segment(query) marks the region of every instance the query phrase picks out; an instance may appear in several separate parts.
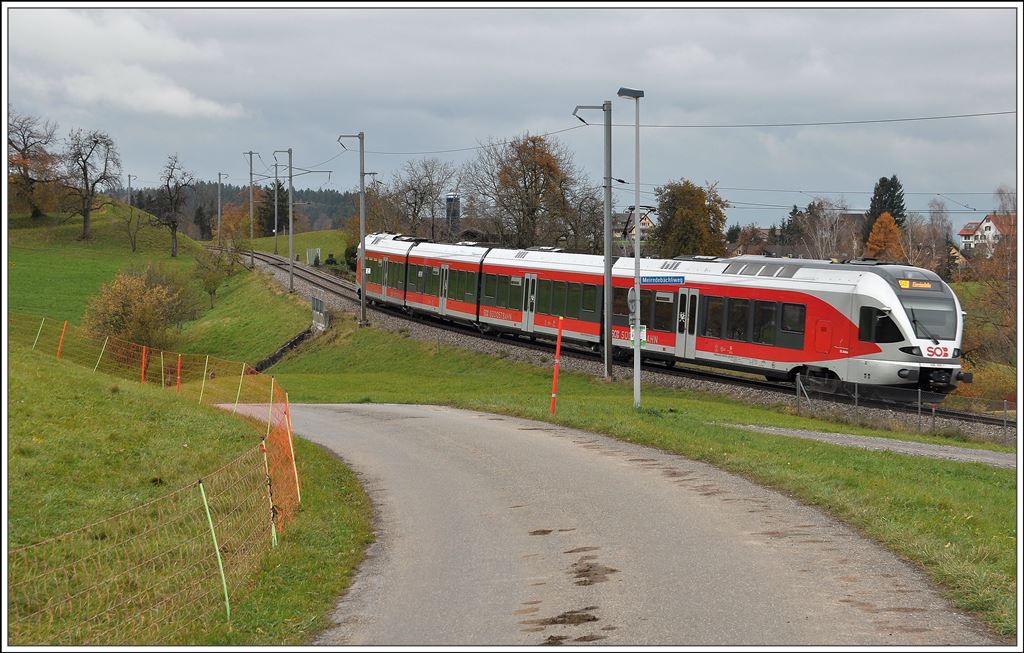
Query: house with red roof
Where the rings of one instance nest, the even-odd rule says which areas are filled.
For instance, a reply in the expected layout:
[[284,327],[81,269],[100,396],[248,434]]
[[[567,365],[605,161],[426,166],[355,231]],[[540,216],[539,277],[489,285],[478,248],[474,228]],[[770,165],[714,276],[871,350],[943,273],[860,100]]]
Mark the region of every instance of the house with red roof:
[[989,214],[981,221],[969,222],[957,233],[961,240],[961,250],[968,254],[980,246],[990,250],[1004,237],[1016,238],[1016,214]]

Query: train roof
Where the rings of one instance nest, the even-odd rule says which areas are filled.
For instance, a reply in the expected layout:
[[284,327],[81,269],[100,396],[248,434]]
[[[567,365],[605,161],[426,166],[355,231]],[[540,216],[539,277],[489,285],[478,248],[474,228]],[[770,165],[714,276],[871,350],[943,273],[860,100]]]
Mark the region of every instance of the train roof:
[[604,269],[604,257],[597,255],[567,253],[548,248],[542,249],[493,249],[486,255],[485,264],[505,265],[528,269],[532,268],[602,274]]

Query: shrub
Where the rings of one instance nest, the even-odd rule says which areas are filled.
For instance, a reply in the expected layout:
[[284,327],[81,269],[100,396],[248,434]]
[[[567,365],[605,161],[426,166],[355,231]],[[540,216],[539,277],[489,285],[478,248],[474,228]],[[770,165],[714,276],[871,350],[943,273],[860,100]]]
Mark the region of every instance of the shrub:
[[353,244],[346,248],[344,255],[346,265],[350,271],[355,272],[358,258],[358,245]]
[[325,265],[330,266],[336,266],[338,263],[336,259],[334,257],[333,253],[330,253],[325,261]]
[[83,317],[83,328],[97,336],[113,336],[152,347],[165,347],[168,343],[167,330],[171,323],[169,316],[171,295],[164,286],[147,287],[143,277],[122,272],[113,280],[102,287],[99,293],[88,306]]

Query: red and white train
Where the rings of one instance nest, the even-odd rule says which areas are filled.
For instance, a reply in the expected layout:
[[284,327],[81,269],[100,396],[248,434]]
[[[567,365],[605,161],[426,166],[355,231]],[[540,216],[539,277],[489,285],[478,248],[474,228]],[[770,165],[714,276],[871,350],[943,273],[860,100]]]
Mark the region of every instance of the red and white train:
[[[925,269],[865,261],[834,263],[828,261],[744,256],[731,258],[703,257],[640,260],[641,277],[662,278],[641,286],[641,323],[646,326],[644,358],[688,362],[761,374],[774,379],[792,379],[798,373],[878,386],[896,386],[946,394],[971,376],[959,369],[963,318],[958,298],[936,274]],[[503,249],[469,243],[440,244],[388,233],[376,233],[366,239],[366,299],[477,326],[482,329],[546,337],[556,334],[559,315],[563,317],[564,339],[600,346],[603,309],[603,257],[539,249]],[[613,344],[617,351],[631,351],[627,294],[634,281],[634,259],[618,257],[613,266]]]

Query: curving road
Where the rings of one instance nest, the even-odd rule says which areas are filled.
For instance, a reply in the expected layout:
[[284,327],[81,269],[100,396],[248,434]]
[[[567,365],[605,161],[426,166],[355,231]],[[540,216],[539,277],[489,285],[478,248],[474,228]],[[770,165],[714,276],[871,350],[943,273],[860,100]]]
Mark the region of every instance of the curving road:
[[931,583],[910,565],[814,509],[709,466],[601,436],[530,421],[441,407],[363,404],[359,405],[292,405],[295,432],[341,455],[361,476],[376,506],[378,539],[334,616],[336,623],[316,643],[338,645],[486,644],[519,645],[596,643],[602,645],[1000,645],[974,620],[950,607]]

